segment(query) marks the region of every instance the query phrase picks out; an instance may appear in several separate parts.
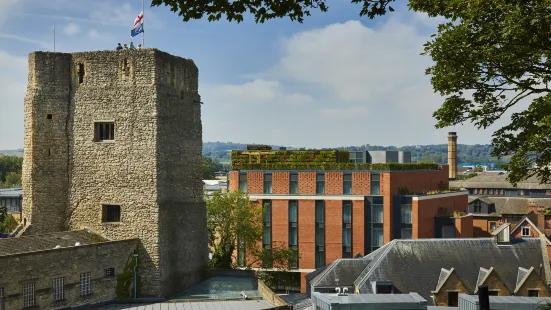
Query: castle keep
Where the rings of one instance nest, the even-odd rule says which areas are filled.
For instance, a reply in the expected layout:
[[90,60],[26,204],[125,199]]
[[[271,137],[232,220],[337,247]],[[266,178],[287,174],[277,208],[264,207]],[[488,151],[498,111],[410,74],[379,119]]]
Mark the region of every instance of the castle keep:
[[22,235],[34,235],[87,228],[109,240],[139,239],[140,248],[139,259],[143,294],[147,296],[168,296],[199,280],[201,269],[207,265],[207,246],[206,213],[203,197],[201,175],[202,128],[198,83],[198,69],[192,60],[176,57],[154,49],[135,51],[104,51],[67,54],[36,52],[29,55],[29,78],[25,106],[25,123],[23,184],[24,190]]

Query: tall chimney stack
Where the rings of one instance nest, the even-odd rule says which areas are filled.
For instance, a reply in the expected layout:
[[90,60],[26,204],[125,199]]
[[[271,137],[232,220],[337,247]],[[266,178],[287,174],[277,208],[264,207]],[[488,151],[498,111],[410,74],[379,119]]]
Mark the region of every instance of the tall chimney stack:
[[456,132],[449,132],[448,137],[448,155],[449,175],[449,179],[455,180],[457,176],[457,137]]

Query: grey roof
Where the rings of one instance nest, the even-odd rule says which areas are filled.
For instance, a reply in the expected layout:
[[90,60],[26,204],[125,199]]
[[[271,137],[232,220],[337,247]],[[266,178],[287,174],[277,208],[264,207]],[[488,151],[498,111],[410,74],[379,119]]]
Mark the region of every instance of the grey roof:
[[104,242],[108,240],[98,235],[85,230],[59,232],[46,234],[26,236],[21,237],[0,239],[0,256],[12,255],[54,249],[58,244],[62,247],[74,247],[78,241],[82,245],[86,245]]
[[310,283],[317,287],[324,287],[347,286],[354,286],[354,282],[359,274],[366,267],[369,262],[369,259],[359,258],[357,259],[341,259],[334,261],[330,264],[318,275]]
[[22,197],[23,189],[20,187],[16,187],[18,188],[1,188],[0,191],[0,197],[11,198],[17,198]]
[[495,207],[496,212],[488,215],[494,215],[498,216],[502,214],[517,214],[521,215],[528,214],[528,203],[533,202],[540,206],[544,208],[551,208],[551,198],[541,198],[519,197],[481,197],[469,196],[469,203],[477,199],[481,200],[488,204],[493,203]]
[[[491,308],[494,309],[494,306],[502,305],[508,305],[511,307],[511,304],[543,304],[543,302],[551,303],[551,297],[535,297],[513,296],[489,296]],[[471,303],[478,304],[479,296],[475,295],[459,294],[459,298],[470,301]],[[513,308],[506,308],[509,309],[513,309]]]
[[256,310],[273,308],[275,306],[266,300],[238,300],[234,301],[217,301],[195,302],[166,302],[151,304],[118,304],[100,307],[95,309],[110,310],[123,310],[121,309],[130,310],[174,310],[172,309],[184,310]]
[[464,180],[450,181],[448,186],[455,188],[482,188],[495,189],[508,188],[531,189],[551,189],[551,184],[540,184],[540,182],[535,176],[531,177],[527,180],[518,183],[515,188],[507,179],[508,173],[501,174],[491,173],[489,174],[480,174],[474,177]]
[[354,294],[342,295],[315,292],[311,294],[313,298],[318,298],[329,304],[337,303],[338,304],[402,304],[400,308],[392,308],[395,309],[400,309],[409,305],[422,304],[426,305],[426,300],[418,294],[414,292],[407,294]]
[[497,235],[511,225],[511,223],[504,223],[501,225],[495,230],[490,234],[494,236],[496,236]]
[[540,265],[544,262],[543,257],[547,258],[547,253],[542,253],[541,239],[537,238],[530,238],[514,240],[509,246],[497,245],[492,238],[476,238],[474,239],[428,239],[406,240],[396,239],[382,247],[378,251],[383,250],[377,257],[370,261],[364,270],[355,281],[355,286],[359,288],[361,293],[371,293],[371,281],[391,281],[396,289],[402,293],[417,292],[426,299],[430,301],[430,292],[436,288],[442,268],[449,269],[453,268],[468,290],[473,291],[479,274],[480,267],[488,268],[493,267],[508,288],[512,291],[516,285],[518,266],[528,269],[533,266],[539,276]]

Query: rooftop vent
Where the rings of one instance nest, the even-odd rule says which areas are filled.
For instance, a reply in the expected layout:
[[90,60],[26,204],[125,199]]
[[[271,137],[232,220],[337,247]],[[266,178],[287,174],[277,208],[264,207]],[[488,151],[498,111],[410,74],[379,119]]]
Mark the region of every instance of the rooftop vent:
[[80,246],[83,245],[79,242],[76,242],[75,245],[76,246]]
[[62,247],[59,245],[56,245],[54,248],[54,249],[58,249]]

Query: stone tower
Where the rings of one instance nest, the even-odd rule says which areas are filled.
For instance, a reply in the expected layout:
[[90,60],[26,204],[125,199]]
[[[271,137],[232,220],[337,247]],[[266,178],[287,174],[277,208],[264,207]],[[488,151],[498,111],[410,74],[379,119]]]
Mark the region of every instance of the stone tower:
[[448,155],[449,175],[449,179],[454,180],[457,178],[457,137],[456,132],[449,132],[448,137]]
[[205,204],[203,198],[201,171],[202,130],[197,68],[192,60],[176,57],[154,49],[136,51],[104,51],[66,54],[36,52],[29,55],[29,82],[25,104],[25,156],[23,174],[24,199],[23,210],[25,233],[30,234],[89,228],[112,240],[140,238],[142,247],[139,256],[143,294],[147,296],[168,296],[199,280],[208,258]]

